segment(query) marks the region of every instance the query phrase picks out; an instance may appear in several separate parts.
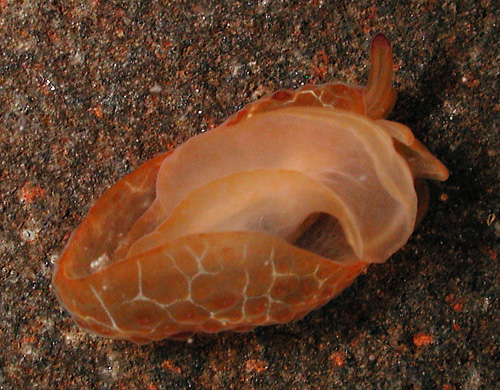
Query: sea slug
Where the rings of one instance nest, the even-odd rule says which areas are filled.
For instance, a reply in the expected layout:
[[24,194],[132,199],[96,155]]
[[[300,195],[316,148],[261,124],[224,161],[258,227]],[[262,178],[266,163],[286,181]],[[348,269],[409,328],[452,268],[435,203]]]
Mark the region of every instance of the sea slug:
[[103,336],[145,343],[166,338],[184,339],[198,332],[247,331],[257,326],[283,323],[301,318],[339,294],[370,264],[383,262],[407,242],[417,222],[424,215],[428,198],[425,179],[446,180],[449,172],[414,136],[410,129],[401,124],[385,120],[397,99],[392,84],[393,64],[390,41],[381,33],[372,39],[369,80],[366,87],[333,83],[305,86],[295,91],[281,90],[246,106],[215,129],[192,138],[180,146],[147,162],[120,180],[100,198],[72,236],[57,263],[53,278],[53,285],[58,298],[81,327]]

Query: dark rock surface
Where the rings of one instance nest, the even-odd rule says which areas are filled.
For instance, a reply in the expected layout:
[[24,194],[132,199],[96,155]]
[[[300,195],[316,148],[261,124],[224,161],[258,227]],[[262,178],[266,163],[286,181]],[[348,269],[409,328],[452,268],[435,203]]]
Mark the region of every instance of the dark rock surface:
[[[301,1],[37,1],[0,0],[0,389],[500,389],[500,180],[500,82],[499,7],[496,1],[361,1],[357,2]],[[382,265],[374,266],[338,298],[298,323],[258,329],[250,334],[197,335],[190,343],[165,341],[141,347],[93,336],[79,330],[59,304],[49,285],[54,263],[74,228],[80,223],[95,200],[120,177],[163,150],[172,148],[195,134],[210,129],[246,103],[277,89],[336,80],[363,84],[366,80],[370,37],[382,30],[393,40],[399,100],[391,117],[407,125],[451,171],[451,178],[443,184],[431,183],[431,206],[426,218],[404,248]]]

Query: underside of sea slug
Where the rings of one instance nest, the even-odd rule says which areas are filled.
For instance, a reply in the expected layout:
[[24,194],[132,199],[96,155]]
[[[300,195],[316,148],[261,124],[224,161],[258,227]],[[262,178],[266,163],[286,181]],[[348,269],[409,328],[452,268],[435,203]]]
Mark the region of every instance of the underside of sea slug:
[[335,297],[372,263],[382,263],[405,244],[425,212],[428,199],[425,179],[446,180],[449,172],[414,136],[408,127],[385,119],[395,103],[396,93],[392,86],[393,62],[390,42],[382,33],[372,40],[369,80],[366,87],[341,84],[307,85],[294,91],[280,90],[246,106],[215,129],[192,138],[180,146],[147,162],[120,180],[101,197],[72,236],[57,263],[53,278],[53,285],[58,298],[81,327],[103,336],[145,343],[166,338],[184,339],[198,332],[247,331],[255,327],[297,320]]

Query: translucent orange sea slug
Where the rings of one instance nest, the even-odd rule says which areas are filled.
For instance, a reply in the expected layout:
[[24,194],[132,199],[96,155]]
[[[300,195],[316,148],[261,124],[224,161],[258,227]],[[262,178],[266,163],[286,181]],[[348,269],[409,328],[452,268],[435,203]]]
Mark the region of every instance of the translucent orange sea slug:
[[53,283],[58,298],[81,327],[104,336],[144,343],[169,337],[183,340],[196,332],[246,331],[258,326],[282,323],[301,318],[339,294],[371,263],[382,263],[406,242],[426,210],[427,194],[424,179],[446,180],[449,172],[414,136],[407,126],[384,119],[395,104],[396,94],[392,86],[392,55],[390,41],[380,33],[372,41],[369,79],[366,88],[342,84],[307,85],[295,91],[281,90],[246,106],[215,129],[192,138],[176,149],[152,159],[119,181],[100,198],[70,239],[56,266]]

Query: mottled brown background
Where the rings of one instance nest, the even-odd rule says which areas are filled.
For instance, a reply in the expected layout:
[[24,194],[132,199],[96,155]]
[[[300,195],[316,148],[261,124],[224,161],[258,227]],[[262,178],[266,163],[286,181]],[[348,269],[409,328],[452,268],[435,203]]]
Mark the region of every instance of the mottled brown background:
[[[357,1],[347,5],[342,1],[56,1],[0,0],[0,389],[500,389],[500,305],[499,64],[499,10],[498,1]],[[387,33],[394,45],[398,102],[392,117],[408,125],[449,168],[452,176],[445,184],[432,183],[431,206],[427,217],[407,245],[383,265],[374,266],[340,297],[298,323],[259,329],[249,334],[198,335],[191,343],[166,341],[140,347],[125,342],[102,339],[80,331],[59,304],[50,286],[52,268],[73,229],[80,223],[94,201],[121,176],[158,153],[178,145],[195,134],[210,129],[246,103],[279,88],[336,80],[365,83],[370,39],[379,30]]]

